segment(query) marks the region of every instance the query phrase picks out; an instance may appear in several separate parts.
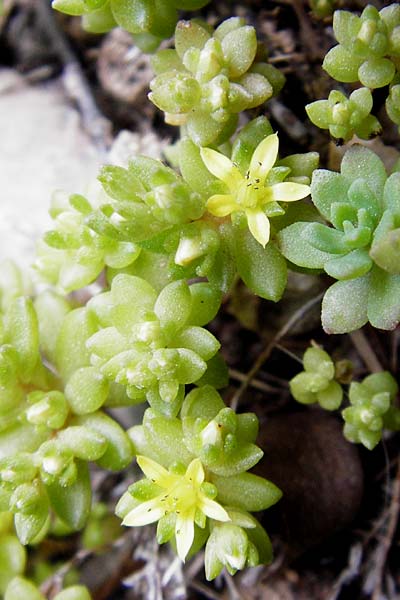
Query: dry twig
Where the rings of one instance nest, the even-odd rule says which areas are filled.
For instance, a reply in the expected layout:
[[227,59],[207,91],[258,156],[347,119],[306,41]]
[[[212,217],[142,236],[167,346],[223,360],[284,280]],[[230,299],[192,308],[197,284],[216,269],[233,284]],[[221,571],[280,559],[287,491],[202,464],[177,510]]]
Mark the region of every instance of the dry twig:
[[367,338],[363,330],[359,328],[359,330],[354,331],[349,334],[353,344],[357,350],[360,356],[368,368],[371,373],[375,373],[380,372],[384,370],[377,356]]
[[233,396],[230,403],[232,408],[236,409],[241,397],[258,371],[269,357],[276,344],[280,341],[301,318],[316,304],[322,300],[323,293],[321,293],[304,304],[294,313],[266,346],[258,357],[253,366],[247,374],[245,379]]
[[364,588],[365,593],[369,594],[372,593],[371,600],[381,600],[382,596],[382,583],[384,576],[384,571],[388,554],[392,544],[398,521],[400,509],[400,459],[399,457],[396,475],[392,487],[392,493],[391,502],[387,514],[387,528],[384,536],[380,539],[374,552],[373,561],[373,568],[368,571],[368,575],[365,581]]

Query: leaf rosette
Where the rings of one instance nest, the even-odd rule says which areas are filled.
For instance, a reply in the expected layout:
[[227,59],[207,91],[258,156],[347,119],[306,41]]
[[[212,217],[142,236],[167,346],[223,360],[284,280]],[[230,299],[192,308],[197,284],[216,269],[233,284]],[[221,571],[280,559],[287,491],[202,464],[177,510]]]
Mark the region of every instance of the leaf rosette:
[[359,328],[369,321],[375,327],[388,330],[395,328],[400,319],[400,307],[398,301],[400,286],[399,264],[400,202],[400,175],[397,171],[388,177],[382,162],[374,152],[361,146],[354,146],[346,152],[341,165],[341,174],[325,170],[318,170],[314,173],[311,186],[312,202],[329,224],[297,222],[282,230],[278,236],[280,249],[285,257],[298,266],[316,270],[322,270],[339,281],[328,289],[323,299],[322,320],[325,331],[332,333],[345,333]]
[[276,68],[266,62],[266,55],[260,61],[255,29],[245,24],[243,19],[234,17],[225,21],[213,32],[204,24],[193,21],[179,21],[175,33],[175,49],[160,50],[151,61],[157,77],[151,82],[150,100],[165,113],[166,123],[183,126],[186,133],[197,145],[206,146],[213,144],[220,144],[228,139],[235,131],[239,112],[261,105],[279,91],[285,80]]

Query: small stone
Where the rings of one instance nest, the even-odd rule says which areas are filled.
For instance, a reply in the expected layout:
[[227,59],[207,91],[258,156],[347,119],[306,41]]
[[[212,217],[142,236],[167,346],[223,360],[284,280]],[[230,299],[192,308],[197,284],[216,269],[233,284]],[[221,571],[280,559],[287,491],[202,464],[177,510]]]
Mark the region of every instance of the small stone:
[[360,506],[363,490],[363,472],[357,447],[344,440],[341,422],[332,415],[328,415],[317,409],[311,409],[307,411],[271,416],[261,428],[258,443],[265,453],[264,457],[254,470],[259,474],[274,482],[283,492],[283,497],[277,506],[282,521],[281,532],[289,546],[289,554],[297,555],[323,541],[330,536],[349,526],[354,519]]

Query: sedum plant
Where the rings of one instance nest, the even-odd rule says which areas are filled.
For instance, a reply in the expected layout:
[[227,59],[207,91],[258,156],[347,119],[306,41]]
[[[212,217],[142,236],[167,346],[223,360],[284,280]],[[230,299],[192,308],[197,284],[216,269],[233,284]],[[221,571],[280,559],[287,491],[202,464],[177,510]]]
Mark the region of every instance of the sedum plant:
[[109,381],[124,387],[132,404],[146,400],[160,411],[172,416],[176,414],[183,400],[184,386],[198,381],[206,372],[207,362],[215,356],[220,345],[213,335],[201,326],[214,316],[214,307],[218,305],[218,301],[210,305],[212,312],[208,314],[206,306],[200,314],[197,309],[208,290],[202,283],[189,286],[182,280],[169,284],[159,294],[144,280],[133,276],[120,274],[114,278],[109,292],[105,292],[90,300],[87,307],[89,319],[94,318],[96,331],[87,340],[86,345],[92,365],[74,372],[68,384],[69,395],[74,396],[75,390],[80,400],[80,389],[86,378],[95,372]]
[[318,403],[323,408],[327,410],[334,410],[338,409],[342,402],[343,392],[341,385],[335,379],[335,365],[327,352],[320,348],[315,346],[307,349],[303,357],[304,371],[296,375],[289,383],[291,393],[296,400],[303,404],[311,404]]
[[[217,390],[227,385],[227,368],[219,353],[220,343],[206,328],[239,277],[259,297],[278,302],[287,282],[287,265],[325,273],[337,280],[324,294],[322,320],[327,333],[345,333],[370,322],[378,328],[393,329],[399,321],[400,173],[388,176],[380,159],[371,151],[355,145],[344,156],[340,173],[319,169],[316,152],[279,157],[278,136],[265,116],[258,116],[236,131],[240,113],[261,106],[282,87],[285,78],[270,64],[253,28],[239,18],[230,18],[214,29],[199,20],[177,23],[174,49],[164,48],[153,56],[154,77],[150,99],[165,113],[167,123],[180,126],[180,139],[165,152],[171,166],[144,156],[133,157],[127,167],[103,166],[97,183],[85,196],[56,194],[51,210],[54,226],[39,242],[35,272],[48,287],[39,293],[10,262],[0,270],[0,532],[5,552],[14,552],[14,562],[2,557],[0,583],[5,600],[45,598],[35,585],[23,577],[26,555],[23,545],[39,543],[49,533],[66,535],[84,529],[82,545],[96,550],[115,535],[115,521],[102,503],[91,508],[90,462],[103,469],[122,471],[135,460],[145,476],[134,480],[117,504],[116,513],[127,528],[157,523],[157,542],[171,542],[183,562],[204,547],[206,579],[272,561],[272,548],[268,535],[253,514],[277,503],[282,494],[274,484],[250,472],[264,454],[257,444],[258,420],[253,413],[237,413],[227,406]],[[360,18],[336,13],[334,27],[340,45],[329,53],[324,66],[346,82],[359,79],[369,88],[391,84],[386,110],[397,123],[399,9],[394,4],[380,12],[368,6]],[[54,0],[53,7],[73,15],[82,15],[86,27],[93,32],[107,31],[117,24],[132,32],[140,46],[153,49],[174,29],[178,9],[194,9],[206,5],[206,0]],[[372,448],[381,438],[383,427],[398,429],[400,418],[394,400],[398,387],[388,373],[377,373],[349,386],[350,406],[343,411],[346,438]],[[365,87],[346,97],[338,92],[307,107],[311,119],[345,141],[355,134],[368,138],[380,125],[370,114],[373,96]],[[297,401],[333,410],[340,407],[343,395],[338,368],[323,349],[311,346],[304,355],[304,369],[289,384]],[[84,586],[72,586],[56,594],[56,600],[90,600],[89,592]],[[132,421],[125,430],[117,421],[118,410],[146,402],[142,419],[129,409]],[[312,2],[315,11],[326,12],[332,2]],[[312,204],[305,201],[311,190]]]
[[173,33],[178,16],[178,9],[195,10],[207,4],[210,0],[65,0],[52,0],[52,7],[61,12],[75,16],[82,16],[82,23],[85,30],[91,33],[103,33],[119,26],[133,34],[134,41],[143,51],[150,52],[155,50],[163,40],[170,37]]
[[[40,354],[40,328],[38,316],[30,298],[19,297],[12,301],[3,316],[2,344],[0,348],[1,360],[0,465],[0,502],[1,510],[13,513],[17,535],[23,544],[39,541],[47,532],[51,524],[49,508],[72,530],[81,529],[90,511],[91,491],[87,462],[97,460],[106,468],[121,469],[132,460],[132,451],[129,439],[118,424],[109,416],[90,409],[85,410],[92,413],[84,422],[74,417],[72,408],[62,390],[62,382],[42,361]],[[47,327],[52,328],[54,323],[48,322]]]
[[306,105],[306,111],[311,121],[320,128],[328,129],[333,137],[346,142],[355,134],[362,139],[367,139],[380,133],[381,129],[379,122],[370,112],[373,104],[371,93],[368,88],[372,90],[390,85],[389,93],[386,100],[386,110],[389,117],[395,124],[399,125],[400,119],[398,112],[398,85],[400,65],[400,5],[392,4],[379,11],[372,5],[367,5],[359,18],[349,11],[335,11],[333,22],[334,33],[339,44],[330,50],[324,59],[323,68],[337,81],[349,83],[359,81],[364,87],[353,91],[349,98],[337,90],[332,91],[327,100],[320,100]]
[[57,289],[62,293],[67,293],[88,285],[96,279],[105,267],[122,268],[129,266],[138,256],[140,249],[135,243],[107,235],[108,231],[97,231],[87,226],[87,217],[92,215],[95,209],[87,199],[80,195],[71,195],[68,199],[62,194],[57,194],[54,199],[50,214],[55,223],[55,228],[46,234],[43,239],[39,242],[37,252],[37,268],[43,277],[49,282],[57,285]]
[[391,83],[399,67],[400,51],[399,31],[400,23],[400,6],[394,3],[379,11],[372,5],[367,5],[359,17],[348,11],[335,11],[333,23],[334,34],[339,44],[330,50],[324,60],[323,67],[334,79],[344,82],[355,82],[359,80],[365,87],[373,89],[383,87]]
[[[280,160],[278,156],[278,139],[266,117],[259,117],[246,125],[237,135],[228,150],[231,159],[209,148],[199,148],[186,136],[172,149],[173,159],[179,168],[180,174],[156,160],[145,157],[133,157],[127,169],[109,165],[102,169],[99,178],[102,188],[90,203],[81,196],[74,195],[58,209],[51,209],[56,228],[46,234],[39,244],[36,267],[40,275],[64,293],[93,282],[105,266],[110,280],[121,272],[144,278],[158,291],[172,281],[198,277],[207,278],[212,287],[228,292],[237,273],[253,291],[265,298],[277,301],[283,293],[286,283],[286,264],[273,240],[268,244],[269,237],[274,238],[276,229],[269,227],[269,219],[279,222],[278,217],[285,214],[285,202],[307,196],[312,172],[318,164],[318,155],[314,152],[289,156]],[[240,192],[234,199],[226,184],[215,176],[228,180],[232,171],[237,185],[233,193]],[[227,220],[226,205],[219,208],[216,204],[230,200],[231,221]],[[218,294],[210,293],[209,302],[218,303]],[[225,165],[225,169],[217,168],[216,164]]]
[[274,176],[273,167],[277,159],[279,142],[276,134],[272,134],[264,139],[256,148],[251,158],[248,170],[244,176],[235,164],[223,155],[209,148],[201,148],[201,158],[210,172],[223,182],[229,190],[229,194],[217,194],[210,197],[206,205],[209,212],[216,217],[225,217],[230,214],[244,211],[250,232],[264,248],[269,241],[270,237],[270,226],[268,217],[280,215],[284,212],[279,202],[295,201],[308,196],[310,190],[308,186],[300,183],[286,182],[274,182]]
[[213,33],[207,25],[194,21],[179,21],[175,33],[175,49],[160,50],[151,60],[156,76],[151,83],[151,92],[149,98],[155,105],[165,112],[166,123],[182,126],[183,130],[197,145],[205,146],[224,143],[236,129],[239,112],[261,105],[280,90],[284,82],[284,78],[276,68],[266,62],[267,58],[265,52],[257,43],[256,33],[253,27],[246,25],[243,19],[234,17],[224,21]]
[[[261,526],[248,512],[266,509],[278,501],[282,493],[271,483],[246,471],[256,464],[263,454],[255,444],[259,424],[254,414],[237,414],[225,406],[221,398],[212,386],[207,385],[191,391],[185,398],[179,416],[173,419],[159,414],[152,408],[146,411],[142,425],[134,426],[129,433],[138,456],[138,462],[146,477],[133,484],[122,497],[117,507],[117,514],[123,518],[123,525],[138,526],[158,521],[157,538],[160,544],[173,539],[179,555],[183,561],[191,550],[199,549],[207,540],[206,553],[216,563],[205,567],[208,580],[215,578],[226,564],[233,572],[249,564],[267,563],[272,559],[269,538]],[[216,537],[222,544],[218,549],[218,558],[214,557],[216,550]],[[228,528],[216,529],[225,523]],[[233,553],[227,553],[230,546]]]
[[400,319],[398,297],[400,282],[398,266],[398,234],[400,175],[397,171],[388,177],[382,162],[374,152],[361,146],[353,146],[346,153],[342,161],[340,173],[323,170],[315,171],[311,186],[312,201],[328,224],[321,223],[297,222],[282,230],[278,236],[281,250],[285,257],[298,266],[316,270],[323,270],[337,281],[326,291],[322,305],[322,321],[325,331],[332,333],[344,333],[358,329],[369,321],[375,327],[388,330],[395,328]]
[[394,430],[400,430],[400,410],[393,403],[398,391],[398,386],[396,381],[389,372],[381,372],[367,376],[361,383],[355,382],[351,383],[349,391],[350,406],[341,411],[345,422],[344,435],[350,441],[362,444],[371,451],[381,439],[383,427]]
[[329,129],[331,136],[339,140],[347,142],[355,135],[362,139],[368,139],[381,132],[381,126],[378,120],[374,116],[370,114],[373,104],[372,94],[368,88],[360,88],[351,93],[348,99],[343,93],[336,90],[331,91],[327,100],[320,100],[309,104],[305,107],[308,116],[315,125],[323,129]]

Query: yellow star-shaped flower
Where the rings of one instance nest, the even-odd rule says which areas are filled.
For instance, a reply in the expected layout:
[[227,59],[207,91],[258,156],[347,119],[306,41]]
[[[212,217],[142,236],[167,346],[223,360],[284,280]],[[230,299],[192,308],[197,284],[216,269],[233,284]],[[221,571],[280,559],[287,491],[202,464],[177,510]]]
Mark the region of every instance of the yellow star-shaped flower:
[[207,202],[207,210],[216,217],[224,217],[237,211],[245,211],[249,228],[255,239],[265,247],[270,237],[270,223],[265,211],[267,203],[282,201],[286,202],[295,201],[306,197],[310,192],[309,186],[291,182],[283,182],[270,185],[265,185],[267,177],[277,159],[279,143],[277,134],[272,134],[264,139],[256,148],[251,159],[249,169],[244,177],[233,161],[218,152],[209,148],[201,148],[201,156],[205,165],[210,172],[225,183],[229,190],[229,194],[219,194],[211,196]]
[[[171,513],[176,513],[175,536],[178,555],[184,561],[192,545],[194,537],[194,526],[197,510],[204,515],[218,521],[230,521],[230,517],[223,507],[212,499],[205,493],[203,484],[205,477],[204,470],[200,459],[194,459],[187,468],[185,474],[181,475],[170,472],[153,460],[143,456],[137,456],[137,462],[147,478],[157,485],[163,491],[159,495],[138,505],[125,516],[122,524],[129,526],[140,526],[152,523]],[[209,489],[215,487],[207,484]]]

